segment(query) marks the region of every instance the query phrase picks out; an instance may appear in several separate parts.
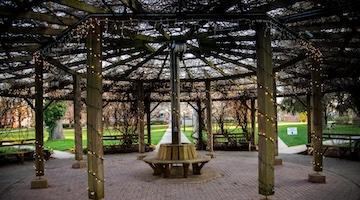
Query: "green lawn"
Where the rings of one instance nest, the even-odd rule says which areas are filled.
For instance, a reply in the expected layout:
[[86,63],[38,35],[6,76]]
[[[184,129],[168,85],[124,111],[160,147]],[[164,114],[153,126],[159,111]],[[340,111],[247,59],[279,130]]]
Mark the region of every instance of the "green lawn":
[[[288,123],[280,122],[278,125],[278,132],[279,136],[284,142],[286,144],[289,146],[294,146],[298,145],[307,144],[307,124],[305,123],[298,122],[292,123]],[[290,127],[296,127],[297,129],[297,135],[288,135],[287,132],[287,128],[289,128]]]
[[[307,143],[307,123],[292,122],[292,123],[279,122],[278,126],[279,136],[288,146],[292,146],[299,145]],[[62,150],[69,150],[74,148],[74,129],[64,129],[65,138],[64,140],[48,141],[47,142],[48,134],[47,130],[44,131],[44,146],[49,149]],[[35,138],[35,134],[34,129],[23,129],[19,130],[14,130],[10,132],[6,133],[2,133],[0,136],[0,140],[16,140],[24,138]],[[352,125],[336,125],[332,130],[325,129],[323,133],[341,133],[352,134],[350,133],[359,134],[360,132],[360,127]],[[155,145],[160,141],[166,130],[168,126],[166,125],[151,125],[151,132],[152,144]],[[232,132],[242,133],[242,129],[230,123],[226,125],[226,129]],[[194,128],[190,126],[186,126],[184,134],[188,137],[191,142],[194,142],[194,138],[191,137]],[[293,136],[287,135],[287,127],[297,127],[298,134]],[[83,129],[83,147],[87,147],[86,133],[86,129]],[[112,141],[105,141],[103,145],[115,144],[120,142]],[[109,135],[113,131],[109,130],[105,130],[103,135]],[[213,131],[215,132],[219,129],[216,123],[213,127]],[[203,131],[203,136],[206,141],[206,131]],[[181,128],[183,132],[183,127],[181,127]],[[257,139],[257,133],[256,135],[256,141]],[[146,135],[146,128],[145,133]]]
[[[74,129],[64,129],[64,133],[65,139],[63,140],[56,140],[48,141],[48,132],[45,128],[44,133],[44,144],[45,148],[52,150],[62,150],[60,151],[70,150],[74,148]],[[22,129],[20,130],[14,130],[9,133],[3,133],[0,136],[0,140],[11,140],[30,139],[35,138],[35,133],[34,129]],[[152,125],[151,128],[152,144],[157,144],[165,132],[168,125]],[[86,129],[83,128],[82,133],[83,131],[83,147],[87,147],[87,140]],[[119,142],[115,141],[104,141],[104,145],[119,144]],[[112,130],[104,130],[104,135],[111,135]],[[146,128],[145,131],[146,134]],[[1,152],[1,147],[0,150]]]
[[345,134],[358,134],[356,135],[360,134],[360,126],[358,125],[359,126],[351,125],[336,125],[332,128],[330,129],[326,129],[325,128],[324,133],[328,133]]

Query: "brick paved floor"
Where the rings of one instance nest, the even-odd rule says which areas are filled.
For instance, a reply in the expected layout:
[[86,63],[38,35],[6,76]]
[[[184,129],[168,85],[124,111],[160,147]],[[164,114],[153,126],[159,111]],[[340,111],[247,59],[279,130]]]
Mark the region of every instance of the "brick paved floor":
[[[136,154],[129,154],[107,155],[105,159],[105,176],[106,180],[105,199],[138,200],[161,200],[174,199],[219,200],[224,199],[228,200],[257,199],[263,198],[258,194],[257,181],[257,152],[216,152],[217,157],[204,167],[210,170],[217,170],[223,176],[206,182],[192,183],[182,183],[178,181],[170,181],[152,176],[152,170],[141,161],[136,160]],[[55,200],[76,200],[87,199],[87,184],[86,169],[71,169],[72,159],[56,159],[46,162],[46,176],[50,185],[48,189],[33,190],[29,189],[34,172],[32,162],[21,165],[11,165],[0,167],[0,199],[9,200],[25,199],[30,200],[34,199]],[[311,169],[310,164],[304,165],[309,162],[309,157],[296,155],[294,159],[287,155],[283,166],[276,166],[276,181],[275,194],[271,199],[287,200],[285,199],[305,200],[360,200],[360,187],[355,180],[359,180],[358,168],[351,167],[352,163],[343,165],[349,168],[346,176],[340,174],[343,170],[337,171],[333,168],[330,172],[325,170],[327,184],[312,184],[307,182],[307,176]],[[332,159],[332,164],[344,164],[344,160]],[[351,179],[350,173],[355,179]]]

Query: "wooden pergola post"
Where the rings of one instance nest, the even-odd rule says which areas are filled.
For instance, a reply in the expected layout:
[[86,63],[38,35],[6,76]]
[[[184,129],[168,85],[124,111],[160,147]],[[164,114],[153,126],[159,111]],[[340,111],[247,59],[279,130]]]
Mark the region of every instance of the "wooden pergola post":
[[36,178],[31,181],[31,189],[46,188],[48,187],[48,183],[46,178],[44,176],[44,163],[45,163],[43,147],[44,134],[43,125],[43,118],[44,120],[43,111],[44,108],[43,103],[43,59],[40,57],[35,58],[35,88],[36,92],[35,97],[35,140],[36,138],[35,145],[35,152],[34,156],[35,160],[35,170]]
[[146,98],[145,105],[146,120],[147,124],[147,141],[148,145],[151,145],[151,104],[150,97],[148,98]]
[[74,133],[75,145],[75,162],[72,166],[73,169],[83,168],[87,165],[86,164],[83,160],[82,138],[81,115],[81,111],[82,107],[81,102],[81,95],[80,80],[80,76],[78,75],[73,75],[73,87],[74,97],[73,102],[74,110],[73,108],[74,114],[74,129],[75,135]]
[[139,152],[138,159],[141,160],[145,157],[145,148],[144,129],[144,93],[143,82],[139,81],[140,82],[137,82],[137,106],[137,119],[138,117],[137,124],[137,128],[139,144],[139,148],[138,150]]
[[201,100],[199,98],[196,102],[197,111],[198,123],[198,149],[202,150],[204,149],[203,136],[202,130],[203,128],[202,124],[203,119],[202,112]]
[[206,99],[205,105],[206,107],[206,118],[207,136],[207,150],[209,151],[208,155],[210,155],[213,159],[214,155],[213,143],[212,124],[212,108],[211,89],[211,82],[209,81],[205,81]]
[[255,142],[255,116],[256,112],[255,103],[255,98],[251,98],[250,101],[250,115],[251,131],[251,145],[255,146],[256,145]]
[[257,91],[258,109],[258,123],[259,137],[258,141],[259,145],[259,168],[258,166],[259,174],[259,193],[266,196],[274,194],[274,180],[275,136],[275,125],[273,99],[273,70],[272,57],[271,42],[270,29],[266,23],[256,23],[256,43],[257,65],[257,83],[258,87]]
[[101,61],[102,53],[102,32],[100,22],[97,18],[91,18],[91,23],[86,42],[87,54],[87,96],[86,100],[87,108],[87,143],[88,151],[87,155],[88,163],[88,195],[90,199],[104,199],[104,180],[103,157],[103,146],[102,137],[103,133],[102,124],[102,109],[103,105],[102,100],[102,65]]
[[308,178],[309,182],[318,183],[325,183],[326,179],[325,175],[321,173],[323,169],[323,158],[322,135],[322,123],[323,123],[322,119],[323,115],[322,111],[322,97],[323,99],[321,88],[322,88],[321,84],[321,71],[319,65],[316,65],[311,68],[312,88],[311,107],[312,111],[311,124],[311,142],[313,149],[313,163],[312,161],[314,173],[309,174]]
[[275,119],[274,123],[275,127],[274,126],[275,136],[275,156],[274,165],[282,165],[282,159],[278,157],[278,121],[277,104],[277,90],[275,74],[274,72],[273,85],[273,95],[274,115],[274,119]]
[[181,144],[180,125],[180,88],[179,67],[179,62],[178,49],[180,45],[178,45],[174,42],[173,42],[170,49],[171,49],[170,58],[170,72],[171,78],[170,76],[171,96],[171,112],[172,134],[172,144]]
[[307,130],[308,144],[311,144],[311,118],[312,114],[311,101],[311,95],[308,94],[306,97],[307,107]]

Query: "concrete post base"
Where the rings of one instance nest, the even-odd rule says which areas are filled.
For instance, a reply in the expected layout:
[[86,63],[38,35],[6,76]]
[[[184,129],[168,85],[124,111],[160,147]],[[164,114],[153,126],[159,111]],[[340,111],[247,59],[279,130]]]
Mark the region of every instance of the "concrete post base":
[[308,181],[312,183],[324,183],[326,182],[326,178],[325,175],[324,175],[320,172],[314,172],[316,173],[312,173],[308,175]]
[[210,156],[211,158],[215,158],[215,156],[214,152],[209,152],[205,154],[207,155],[205,156]]
[[74,169],[78,169],[85,168],[87,165],[85,161],[81,160],[79,161],[74,161],[76,162],[72,164],[72,168]]
[[37,177],[31,181],[31,189],[39,189],[46,188],[48,187],[48,183],[46,178],[44,177]]
[[137,160],[143,160],[147,155],[143,153],[137,155]]
[[263,197],[259,200],[271,200],[271,196],[264,196],[266,197]]
[[277,166],[278,165],[282,165],[283,163],[282,159],[277,157],[276,157],[274,161],[274,165]]

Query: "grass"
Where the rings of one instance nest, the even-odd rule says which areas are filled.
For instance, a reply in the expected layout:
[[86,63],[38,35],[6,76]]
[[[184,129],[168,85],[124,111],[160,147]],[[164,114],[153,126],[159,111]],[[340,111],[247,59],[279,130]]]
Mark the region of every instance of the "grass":
[[0,150],[0,154],[5,154],[19,152],[24,151],[28,151],[29,149],[14,147],[1,147]]
[[[65,139],[61,140],[47,140],[49,133],[45,128],[44,133],[44,147],[53,150],[57,150],[64,151],[73,149],[75,144],[74,141],[74,129],[64,129],[64,133]],[[0,140],[15,140],[35,138],[35,129],[19,129],[17,130],[12,130],[11,132],[1,133],[4,135],[0,135]],[[157,144],[160,140],[166,131],[167,125],[152,125],[151,128],[152,143]],[[83,135],[83,144],[82,142],[83,147],[87,147],[87,136],[86,131],[88,131],[84,128],[82,129]],[[104,145],[118,144],[121,142],[113,141],[104,141]],[[104,130],[104,135],[110,135],[112,131],[108,130]],[[1,146],[0,150],[7,151],[13,150],[15,149],[3,149]],[[146,134],[146,128],[145,131]]]
[[324,133],[328,133],[345,134],[354,134],[359,135],[360,133],[360,126],[358,125],[336,125],[332,128],[330,129],[326,129],[325,128]]
[[[302,145],[307,143],[307,123],[291,122],[293,123],[285,122],[279,122],[278,126],[279,136],[288,146]],[[47,129],[44,132],[44,146],[49,149],[65,151],[66,150],[70,150],[74,148],[74,129],[64,129],[65,140],[59,140],[47,141],[48,135]],[[24,139],[35,138],[35,133],[34,129],[23,129],[19,130],[14,130],[10,132],[0,134],[0,140],[15,140]],[[360,134],[360,127],[352,125],[336,125],[332,130],[326,129],[325,128],[324,133],[337,133],[356,134]],[[158,144],[165,132],[168,126],[166,125],[151,125],[151,134],[152,144],[154,145]],[[191,142],[195,142],[195,138],[192,138],[193,131],[193,127],[187,125],[184,132],[182,126],[181,129]],[[226,128],[232,132],[241,133],[242,129],[230,123],[226,124]],[[287,135],[287,128],[296,126],[298,133],[297,135]],[[86,129],[83,129],[83,147],[86,147],[87,145]],[[104,145],[119,144],[119,142],[115,141],[104,141]],[[213,130],[214,132],[218,130],[218,126],[214,123]],[[107,135],[111,134],[111,131],[105,130],[103,135]],[[206,138],[206,131],[203,131],[204,140]],[[145,128],[145,135],[147,132]],[[256,131],[256,137],[257,135],[257,129]]]
[[[284,143],[289,146],[294,146],[298,145],[307,144],[307,124],[305,123],[295,122],[297,123],[281,123],[281,121],[278,125],[278,132],[279,136]],[[297,129],[297,135],[288,135],[287,132],[287,128],[291,128],[289,127],[296,127]]]

